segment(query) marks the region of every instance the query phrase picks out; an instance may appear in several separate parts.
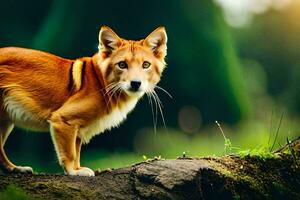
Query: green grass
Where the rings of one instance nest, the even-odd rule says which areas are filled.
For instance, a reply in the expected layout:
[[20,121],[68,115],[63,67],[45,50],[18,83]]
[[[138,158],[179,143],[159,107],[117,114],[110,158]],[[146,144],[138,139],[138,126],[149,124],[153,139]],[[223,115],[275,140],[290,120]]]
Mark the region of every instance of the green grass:
[[83,159],[83,163],[94,168],[99,168],[103,169],[111,167],[118,167],[127,166],[137,162],[143,161],[145,158],[151,158],[158,156],[169,159],[175,158],[184,154],[187,156],[203,156],[214,155],[218,156],[228,154],[236,154],[242,157],[249,156],[255,156],[262,159],[273,158],[274,156],[270,150],[274,143],[274,149],[275,149],[286,143],[286,138],[288,137],[292,139],[297,137],[297,132],[292,132],[289,126],[281,126],[278,135],[277,131],[278,126],[272,129],[276,130],[270,133],[270,127],[265,123],[251,122],[251,121],[232,128],[222,123],[223,137],[217,125],[204,128],[201,132],[190,135],[177,130],[170,130],[159,129],[157,133],[153,133],[152,129],[141,130],[135,140],[135,152],[117,151],[111,154],[98,151],[86,151]]
[[270,136],[269,134],[268,147],[262,146],[258,146],[252,149],[250,149],[242,150],[241,148],[233,146],[230,139],[226,137],[226,136],[220,124],[216,121],[216,123],[220,130],[224,139],[224,149],[225,153],[235,154],[242,157],[250,156],[254,156],[264,160],[269,158],[273,158],[277,156],[276,155],[272,153],[272,150],[275,145],[279,132],[280,127],[282,120],[283,115],[282,114],[280,121],[280,123],[275,136],[272,146],[271,147],[270,140]]

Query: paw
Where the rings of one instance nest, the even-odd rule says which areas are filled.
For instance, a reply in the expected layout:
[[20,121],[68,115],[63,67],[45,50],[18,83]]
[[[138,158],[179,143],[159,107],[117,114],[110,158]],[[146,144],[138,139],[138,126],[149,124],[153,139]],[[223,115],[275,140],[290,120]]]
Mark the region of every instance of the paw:
[[77,175],[80,176],[91,176],[89,177],[94,176],[95,176],[95,175],[94,171],[89,168],[85,167],[81,167],[78,171],[77,169]]
[[69,172],[67,172],[67,175],[78,176],[86,176],[90,177],[95,176],[95,175],[94,171],[86,167],[81,167],[81,168],[77,170],[73,170]]
[[31,167],[25,166],[17,166],[15,167],[14,167],[10,173],[18,173],[29,174],[33,174],[33,169]]

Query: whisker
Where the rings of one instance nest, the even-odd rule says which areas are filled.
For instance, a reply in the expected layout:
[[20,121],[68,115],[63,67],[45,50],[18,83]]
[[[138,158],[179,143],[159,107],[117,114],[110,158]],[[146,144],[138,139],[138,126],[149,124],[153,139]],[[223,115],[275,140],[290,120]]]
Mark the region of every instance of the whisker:
[[119,108],[119,99],[122,93],[122,87],[119,87],[118,91],[119,91],[117,99],[117,105]]
[[151,90],[150,94],[154,101],[155,105],[155,123],[157,126],[158,116],[158,105],[157,107],[158,104],[156,99],[152,91]]
[[163,106],[162,103],[159,98],[155,91],[153,91],[154,96],[157,100],[158,104],[158,106],[162,119],[164,126],[166,129],[166,125],[163,112],[163,108],[162,110]]
[[113,97],[116,93],[121,87],[120,83],[119,85],[118,83],[112,90],[111,88],[111,93],[109,93],[110,96],[107,103],[109,105],[110,102],[112,101]]
[[155,91],[153,91],[154,96],[156,96],[158,102],[163,108],[163,105],[160,99]]
[[113,82],[111,83],[105,86],[107,87],[104,88],[107,88],[111,86],[111,85],[118,84],[114,82]]
[[159,86],[156,86],[154,87],[162,91],[166,94],[168,95],[166,96],[169,96],[172,100],[173,98],[173,96],[165,89]]
[[156,134],[156,126],[157,126],[154,115],[154,111],[153,104],[150,94],[147,92],[146,91],[147,98],[148,96],[148,101],[150,105],[151,109],[152,118],[153,122],[153,126],[155,134]]
[[111,86],[117,84],[113,82],[105,86],[102,90],[106,90],[105,91],[109,89]]
[[106,87],[106,93],[104,94],[107,94],[111,92],[111,90],[112,90],[120,84],[117,83],[112,83],[114,84],[110,84],[110,85]]

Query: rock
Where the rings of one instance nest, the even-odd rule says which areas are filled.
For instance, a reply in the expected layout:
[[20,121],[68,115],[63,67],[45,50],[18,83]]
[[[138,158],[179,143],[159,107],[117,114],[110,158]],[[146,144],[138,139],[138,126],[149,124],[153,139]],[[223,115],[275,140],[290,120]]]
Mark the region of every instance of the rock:
[[0,191],[3,191],[9,185],[14,185],[24,190],[30,197],[42,199],[134,199],[154,199],[158,200],[173,199],[188,199],[186,200],[201,199],[300,199],[300,185],[299,150],[300,138],[276,151],[272,157],[268,158],[262,158],[258,156],[252,156],[240,157],[235,155],[219,157],[187,158],[187,157],[170,160],[163,160],[157,159],[136,164],[130,167],[97,172],[95,177],[74,177],[62,175],[49,175],[45,174],[27,175],[0,175]]

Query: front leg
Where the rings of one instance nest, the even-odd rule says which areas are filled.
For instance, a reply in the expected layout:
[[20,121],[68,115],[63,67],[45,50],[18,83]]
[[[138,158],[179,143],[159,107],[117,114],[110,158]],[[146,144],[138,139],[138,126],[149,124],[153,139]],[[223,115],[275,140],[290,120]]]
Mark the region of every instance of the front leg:
[[72,125],[60,120],[54,120],[50,122],[51,126],[51,135],[59,161],[60,165],[64,168],[66,174],[69,175],[90,176],[94,176],[94,172],[90,169],[86,168],[80,168],[79,160],[80,158],[80,152],[81,140],[79,146],[77,141],[76,141],[78,130],[77,126]]
[[76,140],[76,156],[74,164],[74,169],[77,170],[83,170],[90,171],[91,174],[94,174],[94,171],[86,167],[81,167],[80,162],[80,158],[81,148],[82,142],[81,138],[77,137]]
[[76,140],[76,156],[74,165],[74,169],[80,169],[80,159],[81,147],[82,143],[81,138],[77,137]]

